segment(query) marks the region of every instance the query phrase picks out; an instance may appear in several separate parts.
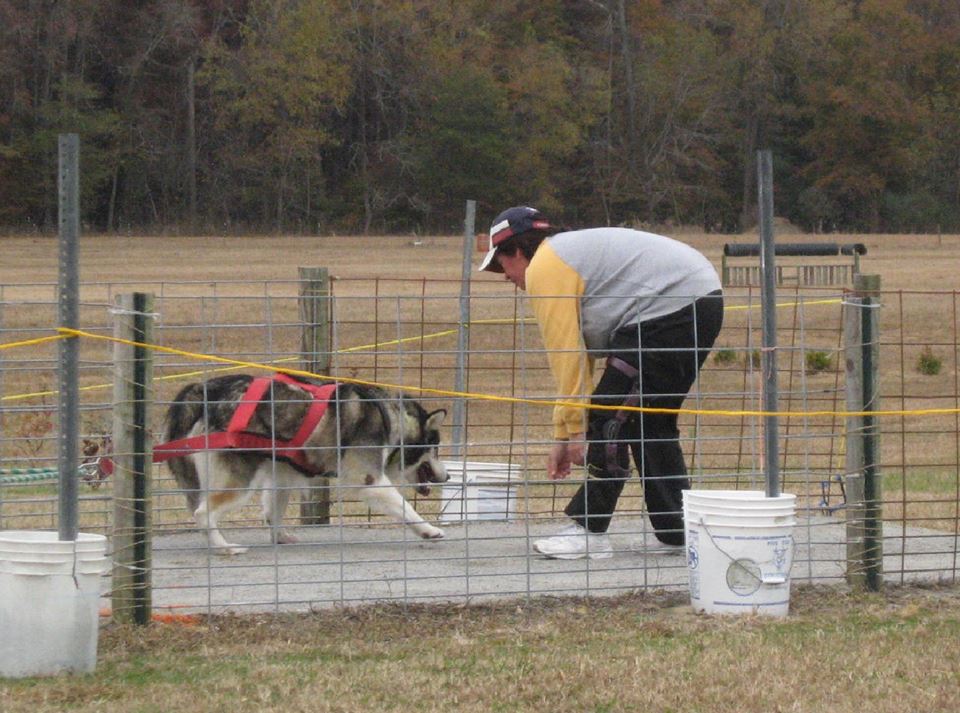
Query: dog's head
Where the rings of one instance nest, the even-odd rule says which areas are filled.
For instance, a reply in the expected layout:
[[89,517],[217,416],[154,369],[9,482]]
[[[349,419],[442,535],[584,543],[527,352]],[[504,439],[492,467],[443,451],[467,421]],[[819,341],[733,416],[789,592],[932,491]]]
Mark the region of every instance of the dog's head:
[[431,483],[445,483],[449,478],[443,463],[439,457],[440,429],[446,413],[444,409],[428,412],[417,402],[409,399],[404,399],[402,412],[403,422],[401,441],[389,456],[388,465],[393,472],[399,472],[403,480],[417,487],[417,492],[423,495],[429,495]]

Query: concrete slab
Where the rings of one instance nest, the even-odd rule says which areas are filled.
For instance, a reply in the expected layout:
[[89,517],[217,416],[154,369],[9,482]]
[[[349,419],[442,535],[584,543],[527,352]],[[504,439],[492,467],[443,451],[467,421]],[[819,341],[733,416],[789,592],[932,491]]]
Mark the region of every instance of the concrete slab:
[[[269,546],[266,531],[250,529],[227,533],[227,537],[252,546],[248,553],[233,557],[215,556],[207,549],[204,536],[196,530],[158,536],[153,543],[153,602],[156,611],[223,613],[302,611],[325,607],[389,602],[422,603],[428,602],[475,603],[497,599],[548,596],[605,596],[646,589],[687,589],[688,573],[685,553],[677,548],[666,548],[656,543],[646,519],[616,516],[610,534],[615,553],[611,559],[566,561],[546,559],[531,552],[531,541],[554,532],[564,521],[474,521],[445,525],[447,538],[437,541],[413,540],[405,528],[393,526],[330,526],[294,529],[301,542],[295,545]],[[936,531],[887,525],[884,529],[885,581],[956,581],[958,536]],[[802,518],[794,530],[795,550],[791,582],[844,583],[846,564],[845,525],[841,516]]]

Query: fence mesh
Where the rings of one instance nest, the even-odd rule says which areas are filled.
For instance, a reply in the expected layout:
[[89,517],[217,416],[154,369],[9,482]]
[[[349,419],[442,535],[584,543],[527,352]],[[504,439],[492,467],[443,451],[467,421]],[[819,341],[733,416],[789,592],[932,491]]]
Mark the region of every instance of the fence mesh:
[[[544,469],[550,438],[551,401],[557,397],[536,326],[520,296],[492,282],[472,286],[469,326],[460,325],[460,282],[443,280],[343,279],[332,283],[328,376],[398,387],[430,409],[447,409],[442,454],[453,478],[425,495],[409,493],[414,509],[447,532],[443,540],[427,541],[363,506],[348,486],[329,479],[329,523],[308,524],[296,502],[319,497],[298,484],[284,523],[301,544],[273,544],[257,496],[223,522],[224,531],[251,550],[234,558],[217,556],[187,510],[184,495],[163,464],[152,469],[152,586],[154,607],[206,611],[281,610],[370,601],[477,600],[489,597],[616,593],[641,588],[684,588],[688,582],[685,556],[658,545],[645,513],[640,481],[632,477],[620,500],[611,533],[616,556],[606,560],[548,561],[531,555],[531,542],[564,524],[563,508],[578,482],[548,480]],[[880,418],[884,576],[887,581],[956,580],[960,503],[960,441],[957,292],[896,291],[881,295],[880,408],[902,412]],[[793,581],[842,581],[847,574],[848,512],[845,487],[845,400],[843,316],[845,296],[838,288],[782,287],[778,297],[778,358],[781,418],[780,460],[783,489],[799,499]],[[155,294],[155,345],[150,424],[154,443],[162,441],[164,414],[185,384],[228,373],[268,374],[269,369],[302,369],[318,356],[304,354],[299,281],[182,282],[85,284],[81,287],[80,330],[95,335],[112,336],[116,295],[136,291]],[[0,288],[0,529],[57,529],[57,343],[35,341],[55,334],[57,308],[54,284],[18,284]],[[724,329],[681,414],[681,439],[696,488],[763,489],[763,443],[760,296],[748,287],[728,289]],[[81,530],[112,534],[114,477],[96,466],[108,453],[114,407],[113,342],[80,337]],[[463,404],[463,443],[449,442],[456,400]],[[458,334],[466,327],[466,352],[458,354]],[[206,354],[245,365],[198,359]]]

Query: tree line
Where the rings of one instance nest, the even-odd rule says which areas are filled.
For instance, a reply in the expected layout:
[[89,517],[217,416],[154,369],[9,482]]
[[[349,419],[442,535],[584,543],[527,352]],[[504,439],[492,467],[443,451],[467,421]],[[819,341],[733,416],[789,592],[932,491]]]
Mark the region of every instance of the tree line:
[[51,231],[56,225],[57,134],[76,131],[81,139],[83,221],[97,231],[458,232],[466,199],[476,199],[485,217],[510,204],[528,203],[571,224],[688,224],[719,232],[742,230],[756,221],[756,150],[769,147],[774,157],[776,213],[811,231],[960,231],[960,2],[951,0],[261,0],[0,0],[0,226]]

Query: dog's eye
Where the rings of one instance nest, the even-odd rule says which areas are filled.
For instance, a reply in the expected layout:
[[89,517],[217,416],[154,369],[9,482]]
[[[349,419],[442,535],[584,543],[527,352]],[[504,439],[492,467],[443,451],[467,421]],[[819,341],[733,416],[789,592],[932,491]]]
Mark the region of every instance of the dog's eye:
[[427,453],[427,449],[420,447],[408,447],[404,449],[403,457],[404,455],[404,463],[406,466],[410,466],[419,462],[422,457]]
[[407,446],[409,447],[398,448],[393,451],[388,458],[389,463],[406,468],[416,464],[427,455],[429,449],[419,446]]

